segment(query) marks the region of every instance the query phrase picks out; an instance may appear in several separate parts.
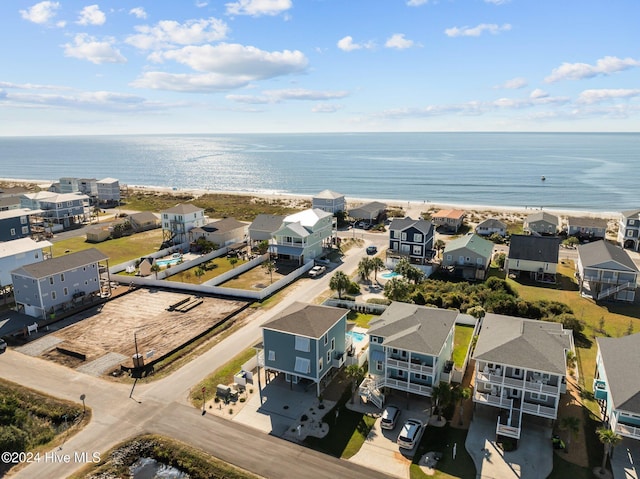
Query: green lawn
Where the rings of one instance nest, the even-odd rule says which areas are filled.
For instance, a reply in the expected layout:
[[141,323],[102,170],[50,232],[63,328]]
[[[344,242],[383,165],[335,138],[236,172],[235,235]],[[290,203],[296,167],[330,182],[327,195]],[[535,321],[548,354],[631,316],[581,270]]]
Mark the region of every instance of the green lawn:
[[474,326],[461,325],[455,324],[454,339],[453,360],[456,367],[461,368],[463,365],[473,336]]
[[211,269],[204,271],[204,275],[198,278],[195,274],[195,269],[202,267],[204,270],[204,265],[199,265],[169,277],[167,280],[194,284],[201,284],[230,270],[247,262],[246,260],[239,259],[237,263],[233,266],[226,257],[218,257],[207,262],[210,266]]
[[375,318],[378,318],[379,316],[371,314],[367,314],[361,313],[354,311],[350,311],[348,314],[347,319],[349,322],[353,322],[356,326],[368,329],[370,321]]
[[[417,449],[412,463],[410,467],[410,475],[411,479],[426,479],[432,477],[438,479],[460,478],[464,479],[476,477],[476,470],[473,460],[466,450],[465,443],[468,430],[460,429],[451,428],[448,424],[442,427],[427,426],[420,444]],[[419,462],[423,455],[430,451],[434,451],[442,453],[442,459],[438,461],[436,471],[433,476],[428,476],[422,472]],[[452,456],[454,444],[457,444],[456,449],[456,459],[454,460]]]
[[84,236],[74,237],[55,242],[53,245],[53,257],[63,256],[65,253],[81,251],[91,248],[96,248],[109,257],[109,265],[114,266],[123,262],[146,256],[158,250],[162,242],[162,229],[157,229],[140,233],[120,238],[108,240],[100,243],[87,243]]

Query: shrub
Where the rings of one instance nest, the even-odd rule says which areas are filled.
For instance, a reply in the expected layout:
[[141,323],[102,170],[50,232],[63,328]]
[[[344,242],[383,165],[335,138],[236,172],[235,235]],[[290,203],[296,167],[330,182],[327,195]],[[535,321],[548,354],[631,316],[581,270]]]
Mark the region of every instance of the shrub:
[[346,291],[347,294],[354,295],[360,294],[360,286],[355,282],[350,282],[350,283]]

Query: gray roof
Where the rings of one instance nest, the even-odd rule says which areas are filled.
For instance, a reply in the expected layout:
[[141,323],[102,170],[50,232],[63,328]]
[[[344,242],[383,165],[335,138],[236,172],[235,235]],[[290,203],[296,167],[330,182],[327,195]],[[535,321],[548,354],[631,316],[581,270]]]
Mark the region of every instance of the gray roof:
[[577,247],[581,264],[585,267],[624,271],[639,272],[638,268],[625,250],[604,240],[602,240],[580,245]]
[[617,338],[596,337],[596,340],[606,374],[608,390],[615,408],[638,414],[640,414],[640,376],[637,372],[640,368],[640,333]]
[[4,211],[0,211],[0,219],[17,218],[17,217],[33,215],[36,214],[41,213],[41,210],[34,210],[26,208],[15,208],[17,209],[12,209]]
[[515,259],[554,263],[558,263],[559,253],[559,248],[561,239],[557,237],[549,237],[530,235],[511,235],[508,258]]
[[423,234],[428,235],[432,232],[433,228],[433,224],[429,221],[425,220],[421,218],[415,220],[410,217],[406,217],[404,218],[394,218],[389,225],[389,229],[397,231],[403,231],[411,227],[413,227],[422,232]]
[[495,218],[489,218],[478,224],[479,225],[475,228],[481,228],[479,227],[495,229],[497,228],[502,229],[506,229],[507,227],[506,223],[503,222]]
[[7,207],[16,205],[20,205],[20,198],[17,196],[9,196],[5,197],[0,197],[0,207]]
[[144,211],[129,215],[129,220],[139,224],[154,222],[159,222],[160,220],[155,214],[149,211]]
[[203,211],[203,208],[200,208],[190,203],[184,204],[179,204],[171,208],[162,211],[162,213],[179,214],[186,214],[198,212]]
[[378,319],[370,322],[369,335],[380,336],[384,338],[384,345],[414,352],[437,356],[440,352],[459,314],[458,310],[448,310],[398,302],[393,302]]
[[559,221],[558,217],[547,212],[543,211],[539,211],[531,214],[526,217],[526,223],[531,223],[540,221],[544,221],[552,224],[559,225]]
[[349,210],[349,216],[354,217],[354,214],[360,214],[365,213],[363,214],[369,215],[376,212],[380,210],[385,210],[387,207],[387,205],[383,203],[374,201],[375,202],[370,202]]
[[491,313],[487,313],[483,319],[481,328],[473,356],[477,360],[523,368],[560,375],[566,375],[566,351],[571,348],[570,330],[564,330],[561,323],[533,320]]
[[313,196],[313,198],[326,199],[335,199],[342,198],[345,196],[344,195],[327,189],[322,191],[316,195]]
[[626,218],[630,218],[632,217],[636,218],[640,217],[640,209],[637,209],[633,210],[621,211],[622,216]]
[[286,216],[284,215],[258,214],[249,227],[250,230],[259,231],[263,231],[272,233],[278,230],[283,225],[283,221]]
[[61,256],[21,267],[11,272],[24,276],[31,277],[36,279],[45,278],[53,275],[98,262],[107,260],[109,258],[94,247],[89,249],[71,253]]
[[472,251],[482,257],[486,258],[490,258],[493,252],[494,243],[475,234],[468,234],[466,235],[451,241],[447,243],[444,252],[447,253],[464,248]]
[[277,315],[262,325],[263,328],[317,339],[321,338],[332,326],[349,312],[345,309],[333,307],[295,302]]
[[606,229],[608,224],[607,220],[602,218],[584,217],[571,217],[571,216],[567,218],[567,224],[570,226],[576,227],[599,228]]
[[223,219],[209,223],[201,227],[201,229],[207,232],[211,232],[224,233],[248,226],[244,223],[232,218],[225,218]]

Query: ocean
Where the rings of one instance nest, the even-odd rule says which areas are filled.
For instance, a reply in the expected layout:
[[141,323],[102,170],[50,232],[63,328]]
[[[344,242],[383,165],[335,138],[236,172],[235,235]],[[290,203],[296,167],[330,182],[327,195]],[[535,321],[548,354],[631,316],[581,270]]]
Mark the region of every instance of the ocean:
[[311,195],[328,188],[350,197],[386,200],[404,200],[463,205],[505,206],[611,212],[640,208],[639,184],[640,133],[325,133],[319,134],[226,134],[36,137],[0,137],[0,177],[55,181],[61,177],[97,178],[114,177],[122,184],[187,189]]

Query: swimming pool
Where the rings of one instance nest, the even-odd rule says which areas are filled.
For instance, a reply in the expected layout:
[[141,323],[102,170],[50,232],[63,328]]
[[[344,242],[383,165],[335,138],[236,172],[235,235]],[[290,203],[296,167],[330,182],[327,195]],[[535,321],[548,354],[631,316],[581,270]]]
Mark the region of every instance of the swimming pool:
[[400,274],[394,271],[392,271],[387,273],[381,274],[382,279],[383,278],[388,279],[396,277],[401,276]]
[[177,258],[173,257],[175,258],[161,260],[157,260],[156,263],[160,266],[174,265],[180,263],[182,260],[181,256]]
[[353,340],[357,342],[362,342],[366,340],[366,334],[359,332],[353,331],[349,331],[345,334],[352,336]]

